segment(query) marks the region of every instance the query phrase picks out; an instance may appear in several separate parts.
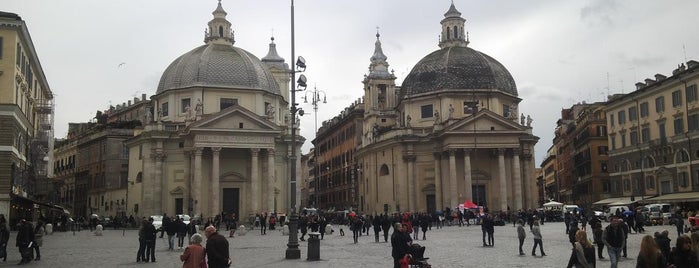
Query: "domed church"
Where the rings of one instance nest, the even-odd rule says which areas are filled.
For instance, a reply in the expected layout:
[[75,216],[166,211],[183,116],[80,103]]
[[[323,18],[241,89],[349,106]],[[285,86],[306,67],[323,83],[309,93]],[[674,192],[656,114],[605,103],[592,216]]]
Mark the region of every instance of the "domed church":
[[129,180],[133,182],[131,202],[136,202],[141,211],[137,215],[186,214],[208,218],[224,212],[228,214],[234,213],[239,217],[246,217],[251,213],[285,211],[290,203],[288,181],[290,148],[291,142],[296,142],[299,149],[295,154],[300,156],[300,146],[304,140],[299,135],[295,141],[290,140],[289,99],[289,67],[277,53],[273,37],[267,55],[261,59],[241,48],[234,46],[235,40],[232,24],[226,19],[227,14],[219,1],[206,30],[203,44],[175,59],[165,70],[158,85],[156,94],[151,97],[151,107],[145,111],[144,127],[138,134],[126,142],[129,152]]
[[439,49],[422,58],[412,69],[399,87],[395,83],[396,77],[389,71],[387,57],[383,52],[378,32],[374,53],[370,59],[369,73],[364,77],[364,114],[362,144],[356,153],[359,169],[361,209],[369,213],[382,213],[386,207],[391,211],[423,211],[432,212],[449,207],[453,209],[468,200],[494,211],[536,208],[538,202],[534,172],[535,168],[534,147],[539,138],[532,134],[531,118],[520,115],[517,87],[509,71],[496,59],[469,47],[469,39],[464,27],[466,21],[452,3],[441,22]]

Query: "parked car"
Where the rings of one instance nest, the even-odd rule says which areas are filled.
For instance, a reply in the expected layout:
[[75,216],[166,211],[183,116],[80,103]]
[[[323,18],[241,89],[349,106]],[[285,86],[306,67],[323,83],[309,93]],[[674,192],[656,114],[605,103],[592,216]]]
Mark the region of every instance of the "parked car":
[[605,210],[606,219],[609,220],[610,217],[616,215],[617,209],[621,214],[621,211],[627,211],[629,210],[628,206],[611,206]]
[[153,219],[153,224],[156,229],[156,230],[160,230],[162,227],[162,215],[153,215],[149,217]]
[[662,225],[664,219],[670,219],[672,216],[672,206],[669,204],[651,204],[645,206],[649,209],[650,217],[650,221],[654,224],[658,225]]
[[105,217],[100,220],[100,223],[105,229],[109,227],[114,227],[115,225],[115,223],[113,219],[109,217]]

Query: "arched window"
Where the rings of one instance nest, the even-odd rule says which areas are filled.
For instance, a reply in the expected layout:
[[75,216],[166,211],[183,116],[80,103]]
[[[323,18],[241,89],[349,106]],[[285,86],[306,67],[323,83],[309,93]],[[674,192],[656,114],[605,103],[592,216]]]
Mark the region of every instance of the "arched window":
[[450,32],[451,28],[449,27],[447,27],[447,32],[446,30],[447,36],[446,40],[449,40],[450,38]]
[[219,26],[219,35],[220,37],[224,37],[223,32],[223,27],[221,26]]
[[643,168],[651,168],[655,167],[655,161],[653,157],[652,156],[648,156],[644,158],[643,163]]
[[686,150],[681,150],[677,152],[675,156],[675,162],[677,163],[681,163],[688,162],[689,160],[689,155]]
[[458,31],[458,27],[456,26],[453,28],[454,34],[455,39],[458,39],[459,37]]
[[384,176],[389,175],[389,169],[387,165],[385,164],[384,164],[380,167],[379,174],[380,176]]
[[142,172],[139,172],[136,177],[136,183],[141,183],[142,181]]

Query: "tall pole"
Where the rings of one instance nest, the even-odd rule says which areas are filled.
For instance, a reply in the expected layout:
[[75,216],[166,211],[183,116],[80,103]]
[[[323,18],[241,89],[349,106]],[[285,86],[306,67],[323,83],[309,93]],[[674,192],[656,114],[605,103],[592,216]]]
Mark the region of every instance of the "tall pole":
[[[289,158],[290,160],[290,209],[291,214],[289,224],[289,237],[286,252],[286,259],[299,259],[301,255],[298,242],[298,232],[297,228],[298,216],[296,213],[296,137],[295,133],[296,115],[297,110],[295,95],[296,90],[295,65],[292,65],[291,76],[291,119],[291,154]],[[294,1],[291,0],[291,59],[295,61],[295,49],[294,16]]]

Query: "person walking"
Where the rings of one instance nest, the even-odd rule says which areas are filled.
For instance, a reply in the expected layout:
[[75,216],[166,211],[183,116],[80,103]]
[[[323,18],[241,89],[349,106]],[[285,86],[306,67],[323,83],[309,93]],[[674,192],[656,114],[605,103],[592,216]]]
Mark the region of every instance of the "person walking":
[[621,252],[625,242],[625,236],[624,231],[621,225],[624,224],[618,216],[614,216],[611,220],[610,224],[606,227],[603,233],[603,240],[607,250],[610,260],[611,264],[610,268],[616,268],[621,257]]
[[384,214],[384,215],[381,216],[381,228],[383,232],[384,240],[384,242],[388,242],[388,236],[389,230],[391,226],[391,222],[388,217],[388,216]]
[[576,241],[573,248],[571,256],[568,263],[567,268],[573,268],[571,267],[582,268],[592,268],[596,267],[595,251],[594,247],[587,237],[587,234],[585,230],[578,230],[575,235]]
[[325,217],[326,216],[320,216],[319,219],[319,231],[321,239],[322,240],[324,239],[324,235],[326,232],[327,225],[327,221]]
[[424,240],[426,240],[426,233],[429,228],[430,224],[430,219],[429,215],[425,214],[421,214],[420,217],[421,218],[420,223],[420,227],[422,230],[423,241]]
[[372,223],[375,235],[375,242],[378,243],[379,241],[380,233],[382,228],[381,217],[377,215],[375,215],[374,217],[373,215]]
[[34,230],[34,234],[33,249],[36,253],[34,260],[35,261],[39,261],[41,258],[40,248],[43,244],[43,237],[45,233],[44,223],[40,220],[38,220],[36,226]]
[[517,220],[518,225],[517,226],[517,231],[519,242],[519,255],[525,255],[525,253],[523,251],[523,244],[526,237],[526,235],[524,227],[525,222],[521,219],[519,220]]
[[180,260],[184,262],[182,268],[201,268],[202,263],[206,262],[206,253],[205,249],[201,244],[203,240],[202,236],[197,233],[191,236],[189,240],[191,242],[180,257]]
[[138,235],[139,246],[137,252],[137,263],[142,262],[140,261],[145,261],[146,257],[145,253],[146,245],[146,236],[145,229],[148,223],[148,221],[144,219],[141,223],[141,227],[139,228]]
[[302,235],[301,236],[299,239],[302,241],[305,241],[305,238],[304,238],[308,230],[307,229],[307,218],[304,216],[302,216],[299,220],[298,225]]
[[264,212],[260,218],[260,234],[262,235],[266,235],[267,225],[267,216]]
[[494,220],[492,214],[488,214],[483,224],[485,226],[487,234],[487,238],[488,246],[493,247],[494,247],[494,224],[495,226]]
[[160,238],[163,238],[163,236],[165,232],[165,226],[169,225],[170,221],[170,219],[165,212],[162,217],[162,223],[161,227],[159,231],[160,231]]
[[574,248],[576,241],[577,230],[578,231],[579,230],[577,221],[574,220],[569,223],[569,228],[570,228],[568,232],[569,241]]
[[592,227],[593,239],[594,242],[597,246],[597,253],[598,257],[600,260],[604,259],[603,254],[604,243],[603,240],[602,235],[603,237],[603,231],[601,222],[598,217],[597,217],[593,215],[590,220],[589,222],[591,229]]
[[153,218],[149,218],[148,222],[146,223],[144,231],[146,244],[146,249],[145,260],[141,259],[145,262],[156,262],[155,257],[155,249],[157,234],[158,230],[154,227],[153,222]]
[[9,241],[10,232],[9,231],[6,222],[0,222],[0,256],[3,260],[3,262],[7,260],[7,245]]
[[176,233],[178,241],[178,249],[183,249],[184,239],[187,235],[188,229],[187,231],[187,226],[182,219],[178,219],[176,226]]
[[214,226],[210,226],[205,229],[205,236],[207,237],[206,246],[206,254],[208,261],[208,268],[223,268],[230,267],[232,263],[229,254],[229,244],[226,238],[218,233]]
[[671,247],[671,239],[669,239],[669,232],[668,230],[664,230],[660,232],[655,232],[654,237],[654,239],[657,245],[666,261],[669,261],[670,257]]
[[168,243],[168,250],[174,250],[174,241],[176,233],[177,233],[178,223],[180,220],[178,217],[177,219],[171,220],[168,224],[163,226],[167,235]]
[[[419,240],[419,235],[421,223],[420,225],[420,219],[417,214],[413,214],[412,216],[411,214],[411,223],[413,227],[413,240]],[[463,221],[460,221],[460,225],[461,223]]]
[[353,232],[353,239],[355,244],[359,243],[358,242],[358,237],[359,237],[363,227],[363,223],[359,216],[355,216],[352,220],[352,226],[351,228]]
[[21,219],[18,228],[18,232],[16,238],[16,245],[18,248],[21,256],[21,260],[17,265],[22,265],[31,262],[33,249],[31,247],[33,242],[34,236],[33,229],[30,222],[26,221],[25,219]]
[[636,267],[641,268],[667,268],[667,260],[666,260],[653,237],[649,235],[645,235],[642,239],[639,254],[637,258],[637,262]]
[[534,244],[532,250],[532,256],[536,256],[535,251],[538,244],[540,251],[542,257],[547,255],[544,253],[543,246],[542,236],[541,234],[538,220],[534,220],[533,222],[531,231],[533,236]]
[[391,237],[392,255],[394,262],[394,268],[401,268],[400,261],[402,259],[409,253],[409,249],[412,244],[412,240],[410,239],[410,235],[405,233],[403,224],[399,223],[395,223],[394,227],[394,231]]

